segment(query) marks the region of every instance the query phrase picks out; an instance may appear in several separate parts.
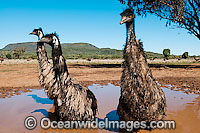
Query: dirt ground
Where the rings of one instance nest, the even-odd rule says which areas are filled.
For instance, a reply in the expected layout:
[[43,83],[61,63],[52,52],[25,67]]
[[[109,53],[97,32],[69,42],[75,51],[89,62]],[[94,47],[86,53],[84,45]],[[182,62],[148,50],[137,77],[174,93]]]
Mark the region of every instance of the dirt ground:
[[[41,88],[39,83],[38,80],[38,68],[37,70],[38,65],[36,64],[1,64],[0,67],[0,98],[9,97],[16,94],[20,94],[20,92],[27,91],[31,91],[28,89],[35,88]],[[72,77],[76,79],[85,86],[91,85],[94,84],[99,84],[104,85],[110,83],[114,84],[115,85],[120,85],[120,81],[121,73],[122,70],[120,65],[79,65],[78,64],[74,65],[71,64],[67,66]],[[200,68],[177,68],[151,67],[152,72],[155,79],[162,85],[174,85],[181,88],[190,90],[188,92],[192,91],[196,93],[200,93]]]

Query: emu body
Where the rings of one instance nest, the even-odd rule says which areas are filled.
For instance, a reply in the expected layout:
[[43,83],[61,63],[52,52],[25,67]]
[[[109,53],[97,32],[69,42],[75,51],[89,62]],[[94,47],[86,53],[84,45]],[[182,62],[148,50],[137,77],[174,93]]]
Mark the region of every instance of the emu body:
[[126,43],[123,56],[124,60],[122,67],[123,69],[121,79],[121,95],[119,100],[119,104],[117,110],[120,120],[130,121],[128,120],[137,121],[144,121],[148,122],[154,120],[161,120],[165,116],[166,108],[166,101],[165,96],[161,88],[158,86],[153,77],[150,69],[148,66],[144,51],[141,43],[136,40],[134,29],[134,15],[132,10],[128,9],[121,14],[122,18],[121,23],[126,23],[127,34]]

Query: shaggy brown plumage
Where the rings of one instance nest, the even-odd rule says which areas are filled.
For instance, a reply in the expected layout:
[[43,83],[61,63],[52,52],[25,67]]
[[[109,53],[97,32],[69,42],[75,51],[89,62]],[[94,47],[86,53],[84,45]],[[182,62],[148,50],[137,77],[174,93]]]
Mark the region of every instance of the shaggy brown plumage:
[[150,69],[147,62],[143,48],[142,43],[136,40],[134,28],[134,14],[131,9],[127,9],[121,14],[122,18],[121,23],[126,23],[127,33],[126,45],[125,47],[123,56],[124,60],[123,65],[122,63],[123,70],[121,78],[121,95],[119,101],[118,109],[117,109],[119,116],[120,120],[124,120],[126,121],[131,120],[136,121],[144,121],[148,122],[154,120],[161,120],[165,116],[166,108],[166,99],[162,89],[158,86],[153,77]]
[[[95,117],[97,109],[97,101],[93,93],[87,88],[82,86],[77,82],[70,77],[69,73],[67,68],[66,61],[62,54],[62,51],[59,39],[56,34],[50,34],[46,35],[41,39],[37,42],[48,43],[52,48],[52,52],[53,66],[55,73],[55,79],[57,79],[59,88],[58,90],[57,96],[55,99],[55,111],[57,115],[60,120],[93,120]],[[54,94],[49,94],[52,95]]]

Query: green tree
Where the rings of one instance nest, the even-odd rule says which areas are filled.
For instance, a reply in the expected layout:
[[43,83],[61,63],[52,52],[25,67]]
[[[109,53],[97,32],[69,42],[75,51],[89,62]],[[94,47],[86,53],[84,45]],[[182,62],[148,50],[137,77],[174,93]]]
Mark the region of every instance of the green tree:
[[12,59],[12,58],[11,54],[6,54],[6,58],[8,59]]
[[154,14],[161,18],[162,19],[166,19],[167,21],[166,26],[173,24],[171,23],[177,24],[179,28],[184,28],[188,30],[190,32],[188,33],[194,34],[200,41],[200,0],[119,0],[122,4],[126,4],[129,6],[133,7],[133,8],[139,16],[140,15],[145,16],[149,13]]
[[187,57],[188,59],[188,52],[185,52],[182,54],[182,58],[186,59]]
[[163,52],[164,60],[167,59],[167,61],[170,54],[170,49],[164,49]]

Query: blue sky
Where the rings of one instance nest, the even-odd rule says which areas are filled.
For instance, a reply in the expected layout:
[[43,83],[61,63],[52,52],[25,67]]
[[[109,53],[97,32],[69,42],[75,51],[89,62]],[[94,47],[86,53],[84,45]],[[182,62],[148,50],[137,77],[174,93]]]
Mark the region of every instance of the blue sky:
[[[106,47],[118,49],[123,49],[123,45],[125,44],[126,32],[125,25],[120,25],[119,23],[121,18],[119,14],[122,12],[125,7],[120,4],[118,0],[75,0],[77,1],[69,0],[18,0],[6,1],[1,0],[0,9],[0,49],[10,43],[38,41],[36,37],[27,35],[35,28],[42,27],[45,33],[55,32],[56,31],[59,35],[61,43],[80,42],[87,42],[101,48]],[[181,54],[186,51],[188,51],[190,55],[200,55],[200,41],[194,36],[187,33],[187,30],[183,29],[172,29],[172,27],[165,27],[165,20],[160,21],[159,17],[151,16],[144,18],[136,16],[136,35],[137,39],[141,39],[143,42],[145,51],[149,51],[161,53],[164,48],[170,48],[172,54]]]

